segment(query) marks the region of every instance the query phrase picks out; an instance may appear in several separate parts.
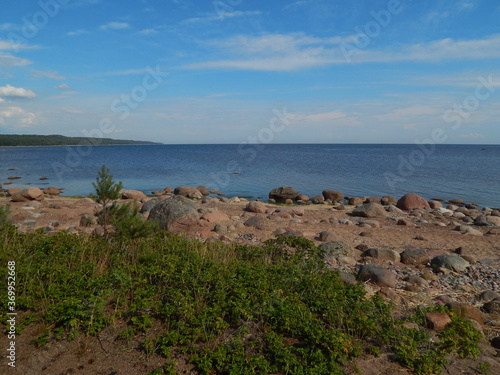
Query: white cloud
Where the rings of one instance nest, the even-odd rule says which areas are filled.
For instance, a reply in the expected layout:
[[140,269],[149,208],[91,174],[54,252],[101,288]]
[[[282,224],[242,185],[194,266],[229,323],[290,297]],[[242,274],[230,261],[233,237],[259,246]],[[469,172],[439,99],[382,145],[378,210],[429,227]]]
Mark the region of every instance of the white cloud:
[[293,118],[291,119],[296,120],[320,121],[328,121],[337,120],[343,118],[347,116],[345,113],[337,111],[330,111],[332,112],[327,112],[311,114],[292,114]]
[[207,42],[208,46],[218,48],[219,52],[229,56],[223,59],[190,64],[184,67],[190,69],[231,69],[277,71],[290,71],[334,64],[346,64],[352,61],[356,63],[419,61],[436,62],[451,60],[464,60],[500,58],[500,34],[476,40],[455,40],[450,38],[412,45],[393,47],[382,50],[365,49],[357,48],[353,36],[343,37],[318,38],[300,34],[274,34],[255,37],[251,36],[237,36],[226,40]]
[[32,61],[14,56],[7,54],[0,53],[0,67],[9,67],[24,66],[28,65],[32,63]]
[[53,88],[60,90],[66,90],[70,89],[70,86],[66,84],[61,84]]
[[[34,113],[27,111],[20,107],[16,107],[10,106],[11,107],[0,108],[0,123],[9,125],[15,128],[23,128],[33,126],[36,116]],[[7,124],[7,119],[11,120],[11,124]]]
[[138,32],[138,34],[143,35],[150,35],[157,34],[158,32],[157,30],[149,28],[150,29],[144,29]]
[[27,98],[35,98],[36,94],[32,91],[28,89],[14,87],[8,84],[0,88],[0,96],[8,97]]
[[219,21],[229,18],[245,17],[261,15],[263,13],[260,11],[226,11],[223,9],[221,10],[203,17],[195,17],[183,20],[181,23],[187,24],[192,23],[208,22]]
[[123,22],[110,22],[108,23],[100,26],[101,31],[102,30],[120,30],[129,28],[131,26],[127,23]]
[[35,70],[33,69],[29,72],[31,72],[31,76],[37,78],[47,78],[57,80],[62,80],[66,79],[66,77],[59,75],[57,72],[53,71],[45,71]]
[[82,35],[90,33],[89,32],[83,29],[79,29],[74,31],[68,32],[65,34],[68,36],[77,36]]

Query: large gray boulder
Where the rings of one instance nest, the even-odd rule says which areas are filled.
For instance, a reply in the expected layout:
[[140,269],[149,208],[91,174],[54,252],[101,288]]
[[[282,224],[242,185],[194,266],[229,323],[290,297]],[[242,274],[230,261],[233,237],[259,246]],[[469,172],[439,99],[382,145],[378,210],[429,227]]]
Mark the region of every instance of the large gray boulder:
[[355,216],[371,218],[380,217],[384,217],[388,216],[386,211],[382,205],[378,203],[368,203],[357,207],[353,210],[352,215]]
[[269,194],[269,199],[273,199],[277,201],[278,202],[283,202],[287,199],[295,199],[299,193],[294,189],[290,187],[280,187],[272,190]]
[[331,242],[326,242],[319,245],[319,246],[324,252],[324,257],[329,258],[333,258],[337,260],[341,260],[343,258],[354,258],[354,251],[352,247],[346,243],[342,241],[329,241]]
[[172,231],[182,231],[187,230],[191,226],[198,224],[198,214],[195,205],[187,198],[178,195],[157,204],[152,208],[148,218],[148,220],[152,220],[158,222],[160,228]]
[[447,268],[458,272],[467,270],[465,269],[471,264],[461,257],[456,255],[438,255],[431,260],[431,267],[435,269],[442,268]]

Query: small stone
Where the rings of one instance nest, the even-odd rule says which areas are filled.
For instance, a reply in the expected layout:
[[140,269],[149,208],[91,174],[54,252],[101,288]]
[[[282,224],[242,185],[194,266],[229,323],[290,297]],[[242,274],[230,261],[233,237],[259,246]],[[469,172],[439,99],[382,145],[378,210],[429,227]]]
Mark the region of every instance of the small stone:
[[335,240],[336,238],[336,237],[333,232],[328,231],[324,231],[319,234],[319,240],[323,242],[330,242]]
[[396,278],[394,274],[387,268],[371,264],[366,264],[361,266],[357,278],[362,281],[370,281],[380,286],[385,286],[395,288],[396,284]]

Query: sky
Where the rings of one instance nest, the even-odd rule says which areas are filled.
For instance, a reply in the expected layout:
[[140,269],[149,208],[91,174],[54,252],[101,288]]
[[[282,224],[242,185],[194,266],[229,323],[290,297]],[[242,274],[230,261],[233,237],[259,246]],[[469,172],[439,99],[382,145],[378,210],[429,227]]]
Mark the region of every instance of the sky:
[[268,1],[254,0],[134,0],[20,0],[2,3],[0,14],[0,134],[60,134],[68,136],[89,136],[162,142],[168,144],[233,143],[408,143],[500,144],[500,2],[492,0],[297,0]]

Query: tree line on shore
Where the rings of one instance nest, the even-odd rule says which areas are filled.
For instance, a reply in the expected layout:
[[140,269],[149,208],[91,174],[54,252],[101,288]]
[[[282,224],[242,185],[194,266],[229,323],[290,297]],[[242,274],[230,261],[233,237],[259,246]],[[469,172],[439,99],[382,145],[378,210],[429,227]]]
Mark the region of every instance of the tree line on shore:
[[158,144],[158,143],[142,141],[124,140],[118,140],[107,138],[98,138],[100,139],[85,137],[68,137],[60,135],[20,135],[12,134],[6,135],[0,135],[0,146],[49,146],[72,145],[84,144],[99,145],[133,145]]

